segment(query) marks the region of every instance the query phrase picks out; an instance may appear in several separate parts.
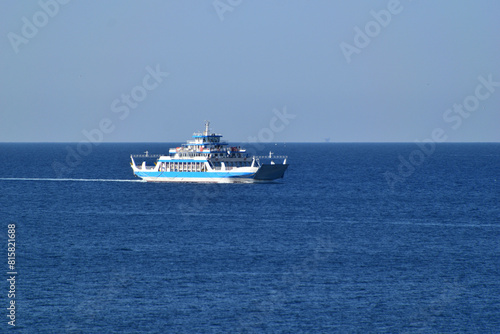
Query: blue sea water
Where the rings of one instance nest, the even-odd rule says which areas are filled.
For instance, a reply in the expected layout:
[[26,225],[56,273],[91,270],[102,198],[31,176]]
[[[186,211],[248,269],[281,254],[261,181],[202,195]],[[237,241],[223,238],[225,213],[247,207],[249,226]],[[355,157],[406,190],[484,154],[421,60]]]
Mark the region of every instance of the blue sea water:
[[418,153],[416,144],[264,144],[260,153],[288,154],[289,168],[281,181],[259,184],[182,184],[136,182],[128,163],[130,153],[163,153],[176,144],[141,143],[93,145],[86,156],[68,157],[68,149],[77,151],[77,144],[0,144],[0,240],[6,249],[8,224],[16,223],[16,328],[8,325],[7,249],[1,252],[5,255],[3,270],[1,332],[36,333],[469,333],[499,333],[500,324],[500,144],[439,144],[431,154]]

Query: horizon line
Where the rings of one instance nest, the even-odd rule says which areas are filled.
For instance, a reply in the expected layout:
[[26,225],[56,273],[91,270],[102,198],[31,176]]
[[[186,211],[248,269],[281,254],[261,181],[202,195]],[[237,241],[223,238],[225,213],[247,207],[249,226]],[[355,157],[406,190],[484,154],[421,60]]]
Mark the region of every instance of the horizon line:
[[[261,142],[235,141],[231,141],[234,143],[242,143],[250,145],[255,144],[413,144],[417,141],[289,141],[291,142],[283,141]],[[94,143],[89,141],[9,141],[0,141],[0,144],[77,144],[81,142],[91,143],[97,146],[101,144],[129,144],[152,143],[157,144],[166,143],[164,144],[173,143],[185,143],[182,141],[115,141]],[[440,144],[500,144],[500,141],[447,141],[443,142],[435,142],[433,143]]]

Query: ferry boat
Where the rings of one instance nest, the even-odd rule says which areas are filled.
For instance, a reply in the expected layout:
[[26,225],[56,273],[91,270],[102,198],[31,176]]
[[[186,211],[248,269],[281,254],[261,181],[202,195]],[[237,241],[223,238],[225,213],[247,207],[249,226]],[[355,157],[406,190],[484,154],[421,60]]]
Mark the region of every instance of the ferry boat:
[[[274,156],[271,151],[268,156],[249,156],[246,150],[238,146],[229,146],[227,142],[221,140],[222,135],[210,132],[208,120],[205,124],[205,131],[193,134],[193,140],[189,140],[179,147],[169,149],[169,155],[150,155],[148,151],[140,155],[131,155],[131,166],[135,175],[149,182],[244,182],[267,181],[283,178],[285,172],[288,166],[286,156]],[[157,158],[154,166],[147,166],[147,162],[143,161],[140,165],[136,165],[134,158]],[[269,163],[264,162],[269,159]]]

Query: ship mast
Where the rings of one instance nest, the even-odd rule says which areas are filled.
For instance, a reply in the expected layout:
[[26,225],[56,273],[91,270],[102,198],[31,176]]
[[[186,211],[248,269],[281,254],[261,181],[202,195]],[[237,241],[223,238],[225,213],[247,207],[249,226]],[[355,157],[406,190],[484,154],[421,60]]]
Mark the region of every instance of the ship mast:
[[209,127],[210,123],[209,121],[205,121],[205,127],[204,136],[208,136],[209,134]]

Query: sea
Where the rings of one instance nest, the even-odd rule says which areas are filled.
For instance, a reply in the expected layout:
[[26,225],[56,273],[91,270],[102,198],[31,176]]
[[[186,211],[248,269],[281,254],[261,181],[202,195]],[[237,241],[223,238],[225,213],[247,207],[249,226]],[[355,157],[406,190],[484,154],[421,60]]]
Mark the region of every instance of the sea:
[[[0,333],[500,333],[500,143],[285,143],[243,144],[259,154],[287,155],[289,166],[283,179],[264,183],[219,184],[171,183],[146,183],[133,176],[129,154],[164,153],[179,143],[1,143],[0,148],[0,238],[1,250]],[[15,232],[14,267],[8,267],[8,241]],[[12,321],[12,302],[16,305]]]

